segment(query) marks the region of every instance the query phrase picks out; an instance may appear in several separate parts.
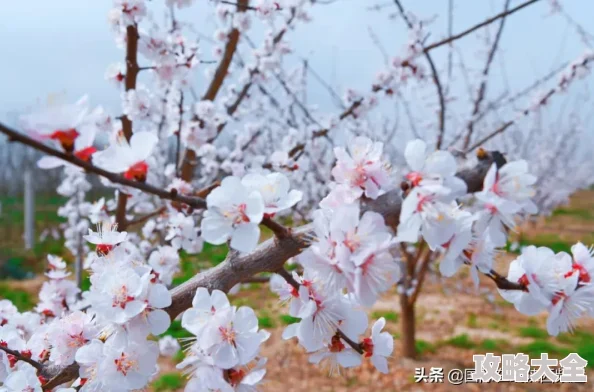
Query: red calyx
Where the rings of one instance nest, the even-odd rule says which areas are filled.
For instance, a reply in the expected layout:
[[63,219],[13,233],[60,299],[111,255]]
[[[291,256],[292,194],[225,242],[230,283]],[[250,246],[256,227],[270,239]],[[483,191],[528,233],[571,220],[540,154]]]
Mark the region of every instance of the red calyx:
[[74,152],[74,155],[79,159],[83,161],[88,162],[90,161],[91,157],[97,150],[96,148],[91,146]]
[[129,180],[135,180],[141,182],[146,181],[146,177],[148,170],[148,164],[143,161],[133,164],[124,174],[124,177]]
[[59,141],[66,152],[72,152],[74,148],[74,142],[76,138],[80,135],[74,128],[66,130],[58,130],[54,132],[50,135],[50,139]]
[[109,244],[98,244],[96,247],[96,253],[101,256],[105,256],[106,255],[112,250],[114,246]]

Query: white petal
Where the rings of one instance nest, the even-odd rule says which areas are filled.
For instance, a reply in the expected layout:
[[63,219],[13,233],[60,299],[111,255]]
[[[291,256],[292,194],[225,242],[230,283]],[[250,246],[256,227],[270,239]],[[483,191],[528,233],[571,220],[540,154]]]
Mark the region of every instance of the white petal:
[[153,335],[159,335],[165,332],[170,327],[171,321],[169,315],[164,311],[160,309],[157,309],[150,312],[147,317],[150,325],[150,330]]
[[42,169],[51,169],[62,166],[66,163],[65,161],[59,158],[51,156],[44,156],[37,162],[37,166]]
[[130,142],[130,146],[134,155],[134,158],[138,161],[144,161],[151,155],[154,148],[157,144],[159,140],[157,136],[151,132],[137,132],[132,135]]
[[410,141],[407,145],[404,153],[406,161],[410,168],[414,171],[421,171],[424,165],[426,157],[426,143],[419,139],[415,139],[417,140]]
[[256,248],[260,235],[260,229],[258,225],[253,223],[246,223],[238,226],[233,232],[230,245],[234,249],[246,253],[250,252]]
[[371,360],[376,369],[380,372],[386,374],[388,373],[388,368],[387,359],[384,357],[377,355],[371,356]]
[[151,306],[157,308],[164,308],[171,305],[171,295],[165,286],[161,284],[154,284],[150,288],[148,300]]

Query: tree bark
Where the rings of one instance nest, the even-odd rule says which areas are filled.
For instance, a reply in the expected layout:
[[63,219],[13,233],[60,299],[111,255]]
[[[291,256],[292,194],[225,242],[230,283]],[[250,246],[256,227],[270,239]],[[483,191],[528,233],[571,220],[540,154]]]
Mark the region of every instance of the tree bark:
[[400,294],[401,314],[401,333],[402,355],[407,358],[414,359],[416,358],[416,345],[415,332],[416,328],[415,321],[415,303],[410,303],[408,296],[403,293]]

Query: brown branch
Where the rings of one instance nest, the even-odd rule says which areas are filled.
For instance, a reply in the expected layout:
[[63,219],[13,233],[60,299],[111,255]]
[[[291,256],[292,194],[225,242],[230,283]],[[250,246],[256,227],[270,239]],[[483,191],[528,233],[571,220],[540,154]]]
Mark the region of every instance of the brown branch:
[[250,277],[243,280],[242,279],[242,283],[269,283],[270,279],[270,277],[268,276],[253,276],[255,277]]
[[202,189],[195,192],[195,196],[205,199],[211,191],[221,185],[221,181],[215,181],[214,183]]
[[416,276],[417,280],[417,284],[412,294],[408,299],[410,304],[416,303],[417,298],[421,291],[424,280],[428,270],[428,268],[432,259],[431,260],[432,253],[428,246],[423,254],[419,259],[421,264]]
[[[129,25],[126,29],[126,38],[127,42],[126,49],[126,63],[125,86],[126,91],[134,90],[136,87],[136,82],[139,69],[137,59],[138,43],[139,35],[136,25]],[[122,232],[127,227],[126,216],[126,208],[128,196],[121,192],[118,195],[116,215],[116,223]],[[121,117],[122,125],[122,130],[125,137],[128,142],[133,135],[132,121],[125,115]]]
[[509,281],[509,280],[493,270],[491,270],[489,274],[484,274],[488,277],[493,280],[498,288],[504,290],[516,290],[527,291],[527,287],[521,284]]
[[281,239],[283,238],[287,238],[291,236],[291,229],[290,229],[275,221],[269,217],[265,217],[262,221],[262,225],[263,225],[271,230],[277,238]]
[[[505,23],[506,18],[504,15],[501,19],[497,33],[487,57],[487,60],[482,72],[482,79],[476,98],[474,102],[473,109],[470,120],[467,127],[467,133],[464,140],[463,149],[465,149],[469,146],[474,129],[475,124],[483,101],[486,95],[487,84],[487,80],[493,59],[498,48],[499,43]],[[504,7],[504,12],[509,9],[510,0],[506,0]]]
[[150,219],[157,216],[161,215],[162,213],[166,211],[166,207],[162,207],[152,212],[127,222],[127,226],[130,227],[128,226],[136,225],[144,223]]
[[479,147],[497,135],[503,132],[508,128],[516,122],[512,120],[505,123],[495,130],[478,141],[467,149],[466,150],[465,152],[470,152]]
[[[136,87],[136,82],[139,69],[137,57],[139,34],[136,25],[129,25],[126,29],[126,63],[125,86],[126,91],[134,90]],[[130,140],[133,133],[132,127],[132,123],[127,116],[123,115],[122,120],[123,132],[127,140]]]
[[180,97],[180,100],[178,108],[180,117],[178,125],[178,129],[176,133],[176,148],[175,169],[176,175],[179,175],[180,156],[181,152],[181,136],[183,121],[183,116],[184,112],[183,109],[184,95],[182,90]]
[[467,29],[459,33],[444,39],[431,44],[425,47],[423,51],[428,52],[438,47],[448,44],[465,36],[479,29],[496,21],[497,20],[512,14],[522,9],[541,0],[529,0],[513,8],[506,11],[500,13],[492,17],[487,19],[482,22]]
[[126,208],[128,197],[128,195],[120,191],[118,193],[116,212],[115,210],[115,219],[117,226],[120,231],[125,231],[128,225],[128,222],[126,216]]
[[[233,103],[229,106],[228,106],[226,111],[229,116],[232,116],[239,107],[241,103],[247,96],[250,89],[253,84],[253,79],[255,75],[259,73],[258,68],[250,70],[249,79],[243,87]],[[282,40],[287,31],[288,26],[292,23],[296,16],[296,8],[291,8],[291,15],[286,24],[287,27],[282,30],[276,34],[272,41],[272,48],[274,49],[278,43]],[[221,133],[227,124],[227,122],[224,122],[217,127],[217,135]]]
[[194,208],[200,209],[206,207],[206,203],[202,198],[185,196],[172,191],[168,191],[145,183],[126,179],[120,174],[110,172],[93,165],[94,164],[82,160],[73,155],[56,150],[51,147],[31,138],[26,135],[8,127],[0,122],[0,133],[5,133],[8,137],[9,141],[15,141],[31,147],[52,156],[57,157],[69,163],[82,168],[88,172],[94,174],[104,177],[114,183],[141,190],[146,193],[151,194],[163,199],[184,203]]

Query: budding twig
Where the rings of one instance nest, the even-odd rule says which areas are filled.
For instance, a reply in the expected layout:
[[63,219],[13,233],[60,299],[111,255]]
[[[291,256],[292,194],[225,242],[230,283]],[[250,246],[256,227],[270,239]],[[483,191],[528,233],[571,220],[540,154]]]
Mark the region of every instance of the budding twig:
[[206,203],[203,198],[186,196],[171,192],[164,189],[141,182],[126,179],[122,175],[104,170],[96,166],[91,163],[80,159],[73,155],[59,151],[9,127],[0,122],[0,132],[8,136],[10,141],[15,141],[24,144],[49,155],[57,157],[76,166],[83,168],[88,172],[105,178],[114,183],[141,190],[146,193],[154,195],[162,199],[181,202],[195,208],[199,209],[206,208]]
[[25,356],[21,353],[15,350],[10,349],[0,344],[0,349],[7,353],[8,354],[13,356],[18,360],[26,362],[34,367],[39,371],[43,369],[43,365],[27,356]]

